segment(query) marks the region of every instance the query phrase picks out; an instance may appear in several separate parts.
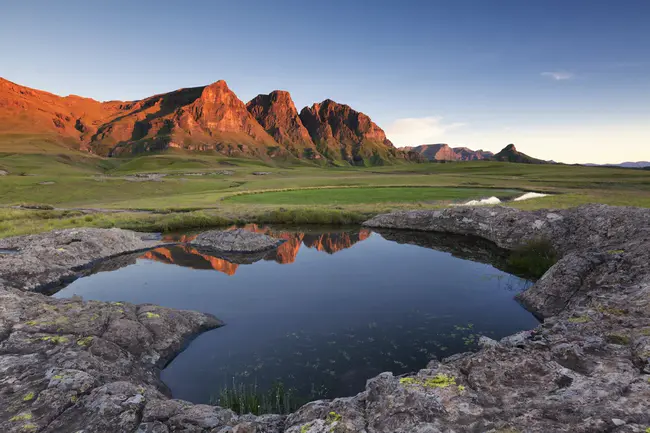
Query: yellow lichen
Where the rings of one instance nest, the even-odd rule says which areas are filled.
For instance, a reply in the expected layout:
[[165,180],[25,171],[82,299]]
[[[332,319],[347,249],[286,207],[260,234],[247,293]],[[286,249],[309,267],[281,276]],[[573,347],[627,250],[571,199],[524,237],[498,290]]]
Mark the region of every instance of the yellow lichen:
[[26,424],[21,427],[21,430],[24,431],[28,432],[35,431],[38,429],[38,426],[34,424],[30,423],[28,424]]
[[41,338],[42,341],[51,342],[55,344],[60,344],[68,342],[68,338],[63,336],[46,336]]
[[604,307],[601,305],[597,305],[596,308],[597,311],[603,314],[607,314],[617,316],[623,316],[626,314],[625,310],[609,307]]
[[[436,374],[436,376],[424,379],[423,378],[409,377],[401,378],[400,383],[404,385],[417,385],[422,386],[426,388],[446,388],[453,385],[456,385],[456,379],[452,376],[442,373]],[[458,387],[459,391],[463,391],[465,389],[462,385]]]
[[160,318],[160,315],[156,313],[148,312],[146,312],[145,315],[146,317],[151,319],[152,318]]
[[301,428],[300,433],[307,433],[309,430],[311,426],[311,423],[308,423],[301,426]]
[[80,346],[87,346],[92,342],[93,338],[92,336],[88,336],[77,340],[77,345]]
[[76,403],[78,401],[78,397],[75,395],[74,395],[70,397],[70,401],[73,403]]
[[18,421],[22,421],[31,420],[33,417],[31,413],[21,413],[21,414],[14,416],[11,419],[10,417],[10,421],[14,422]]
[[591,319],[587,316],[580,316],[576,317],[572,317],[567,320],[571,323],[577,324],[586,323],[590,321]]
[[29,320],[31,321],[27,321],[26,324],[30,326],[34,326],[38,324],[38,322],[34,320]]
[[25,402],[33,400],[34,396],[34,393],[32,392],[30,392],[23,397],[23,401],[25,401]]
[[55,375],[51,377],[53,378],[51,379],[60,380],[64,378],[64,376],[62,375]]

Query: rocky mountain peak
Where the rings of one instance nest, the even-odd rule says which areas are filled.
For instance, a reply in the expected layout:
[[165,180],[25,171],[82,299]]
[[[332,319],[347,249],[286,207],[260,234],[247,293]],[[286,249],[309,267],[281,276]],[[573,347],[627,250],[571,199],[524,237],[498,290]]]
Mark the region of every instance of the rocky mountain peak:
[[305,157],[311,159],[318,159],[322,157],[317,151],[309,133],[302,122],[290,94],[286,91],[277,90],[267,94],[261,94],[247,103],[246,108],[261,126],[280,144],[286,147],[288,151],[298,157]]

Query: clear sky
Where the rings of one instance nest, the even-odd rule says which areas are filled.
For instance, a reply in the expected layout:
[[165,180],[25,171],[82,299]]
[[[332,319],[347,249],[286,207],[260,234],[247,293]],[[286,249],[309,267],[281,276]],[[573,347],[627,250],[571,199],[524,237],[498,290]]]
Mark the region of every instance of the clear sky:
[[650,160],[650,0],[552,0],[346,1],[222,0],[171,1],[5,0],[0,8],[0,76],[18,83],[64,95],[76,94],[101,100],[136,99],[183,87],[199,86],[224,78],[243,101],[278,88],[290,91],[298,108],[329,97],[368,114],[398,146],[440,142],[496,151],[511,142],[531,156],[568,162],[620,162],[626,160]]

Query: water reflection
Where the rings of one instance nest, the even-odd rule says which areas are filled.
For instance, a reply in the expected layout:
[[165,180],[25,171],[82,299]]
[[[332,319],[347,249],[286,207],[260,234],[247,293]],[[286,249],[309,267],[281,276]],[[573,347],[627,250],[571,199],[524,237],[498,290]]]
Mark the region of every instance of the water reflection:
[[174,234],[163,236],[162,241],[168,243],[178,242],[182,244],[157,248],[142,254],[139,258],[196,269],[212,269],[231,276],[237,272],[240,264],[251,264],[260,260],[274,261],[280,264],[293,264],[302,246],[329,254],[333,254],[352,247],[355,244],[368,238],[371,233],[369,229],[356,229],[324,232],[292,231],[251,224],[242,227],[247,230],[286,240],[277,249],[256,255],[248,254],[244,257],[231,255],[217,256],[214,251],[199,248],[188,244],[198,235]]

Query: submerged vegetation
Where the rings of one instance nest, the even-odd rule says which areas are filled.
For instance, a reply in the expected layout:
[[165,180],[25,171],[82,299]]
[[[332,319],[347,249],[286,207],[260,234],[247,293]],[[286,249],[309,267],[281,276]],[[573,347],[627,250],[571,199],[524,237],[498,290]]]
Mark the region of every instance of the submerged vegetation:
[[558,256],[551,242],[545,239],[536,239],[522,245],[511,252],[507,262],[511,271],[516,274],[536,279],[540,278],[558,261]]

